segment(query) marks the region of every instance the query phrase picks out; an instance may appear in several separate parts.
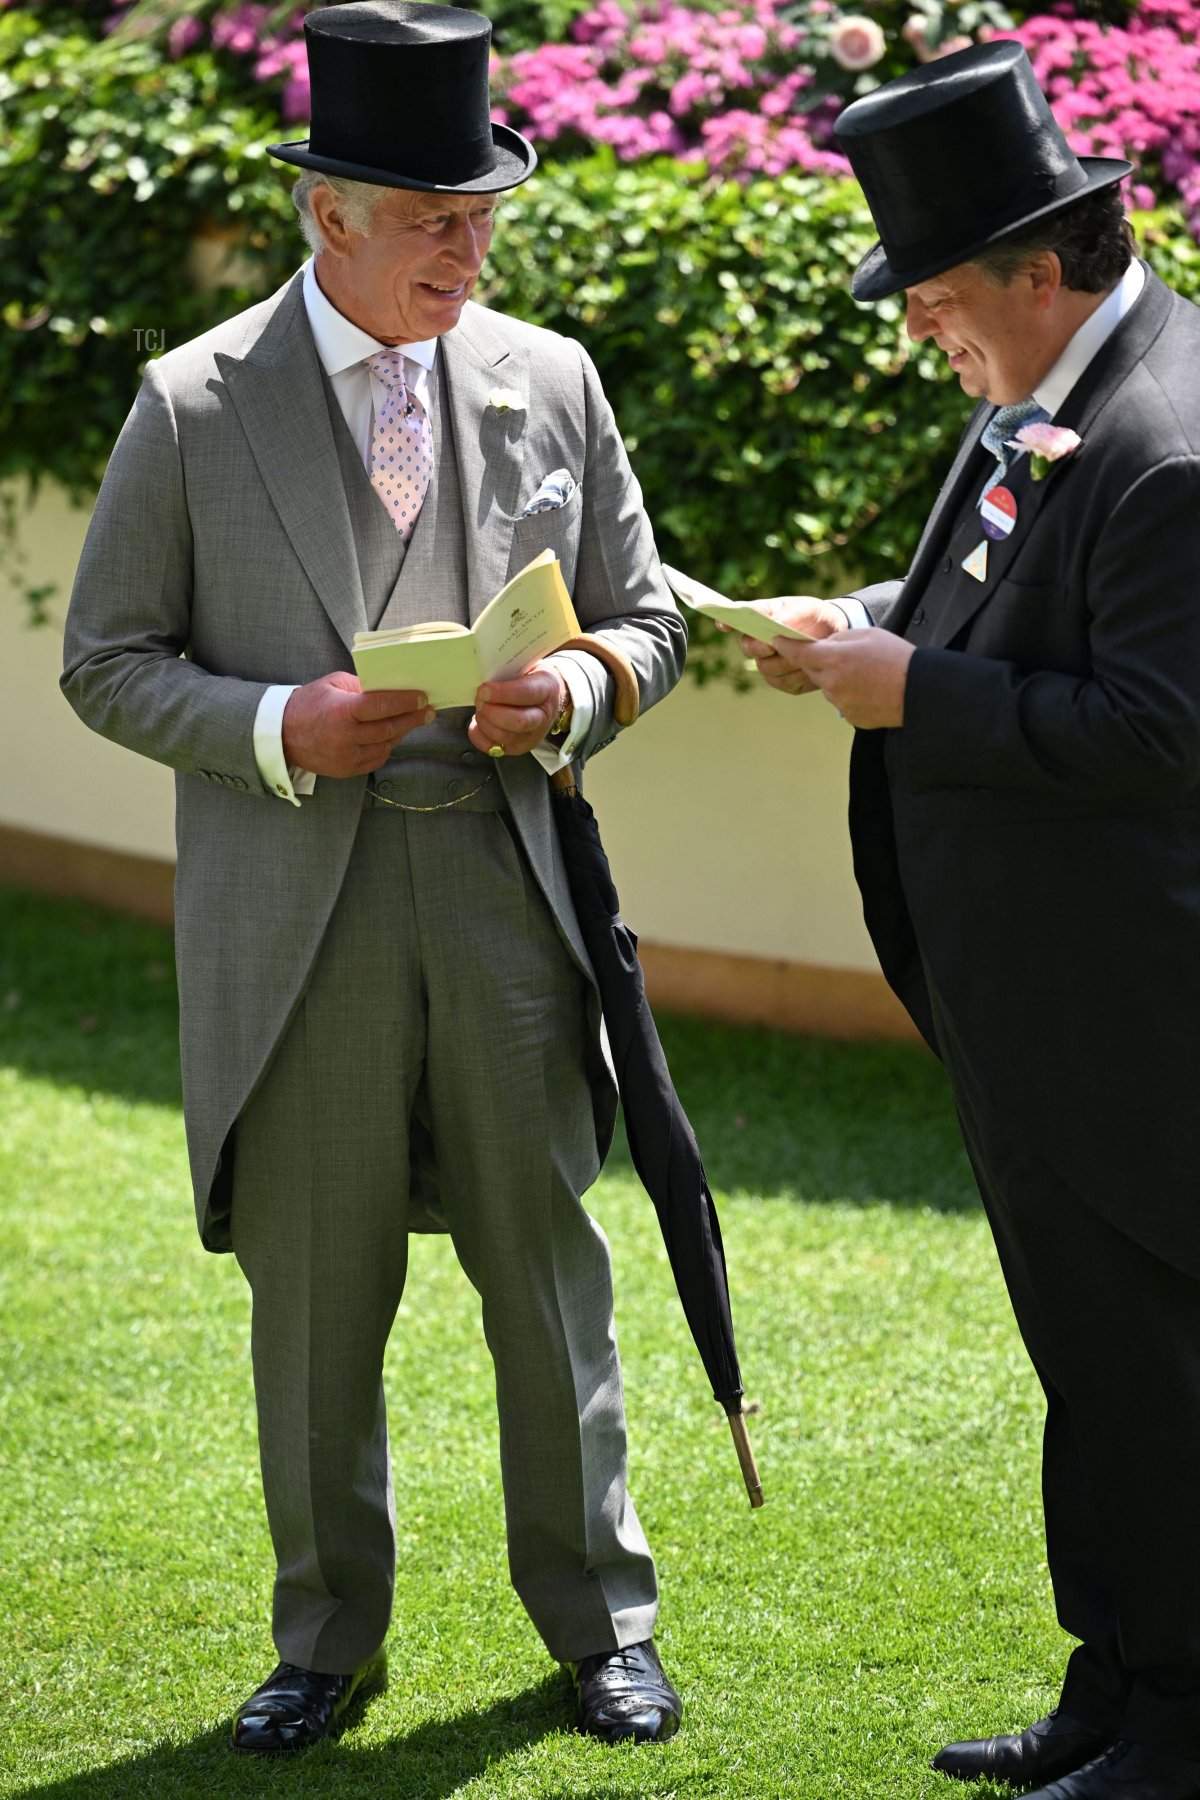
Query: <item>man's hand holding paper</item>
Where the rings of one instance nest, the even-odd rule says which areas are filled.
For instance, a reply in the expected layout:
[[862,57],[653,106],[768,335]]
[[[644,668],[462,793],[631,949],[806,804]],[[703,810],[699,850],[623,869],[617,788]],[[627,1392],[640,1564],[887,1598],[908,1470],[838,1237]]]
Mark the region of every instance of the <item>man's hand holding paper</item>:
[[409,686],[422,689],[436,710],[473,704],[480,685],[491,682],[504,683],[527,673],[544,657],[581,632],[556,556],[546,549],[522,569],[481,612],[469,629],[455,622],[433,621],[399,628],[356,633],[352,654],[365,691]]
[[[803,694],[819,688],[847,722],[861,729],[897,727],[903,723],[908,666],[915,646],[888,630],[835,628],[809,632],[825,641],[813,642],[781,637],[768,646],[743,637],[742,650],[757,661],[760,673],[770,685],[786,693]],[[839,608],[826,602],[810,603],[840,617]]]
[[740,646],[744,654],[758,663],[759,672],[768,683],[783,692],[801,694],[814,691],[817,685],[797,663],[795,658],[782,656],[778,647],[786,643],[793,651],[813,647],[806,640],[822,639],[844,629],[847,622],[844,613],[835,605],[812,596],[782,596],[758,602],[755,610],[802,636],[761,638],[747,633],[740,635]]
[[545,661],[540,661],[519,675],[506,681],[491,680],[478,689],[475,714],[468,728],[468,736],[475,747],[490,753],[495,749],[510,757],[526,753],[541,744],[569,698],[567,683],[560,671]]
[[283,718],[283,751],[288,764],[321,776],[346,778],[372,772],[387,762],[397,744],[414,729],[433,720],[435,715],[423,692],[380,690],[364,694],[357,676],[345,671],[336,671],[318,680],[295,688],[288,699]]

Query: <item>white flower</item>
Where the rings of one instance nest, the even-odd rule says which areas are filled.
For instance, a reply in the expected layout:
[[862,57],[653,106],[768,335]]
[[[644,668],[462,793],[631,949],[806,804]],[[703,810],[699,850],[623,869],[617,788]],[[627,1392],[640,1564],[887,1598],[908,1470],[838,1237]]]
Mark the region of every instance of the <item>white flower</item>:
[[[914,13],[906,22],[901,31],[901,36],[913,49],[917,62],[923,64],[971,47],[973,40],[968,35],[958,34],[943,39],[933,45],[927,35],[930,20]],[[988,27],[980,27],[978,37],[980,42],[987,41]]]
[[526,397],[516,390],[507,388],[495,388],[489,392],[487,403],[489,407],[500,413],[526,410]]
[[860,15],[851,15],[842,18],[833,29],[830,41],[830,52],[836,62],[844,69],[857,72],[873,66],[883,55],[886,47],[883,31],[876,21]]

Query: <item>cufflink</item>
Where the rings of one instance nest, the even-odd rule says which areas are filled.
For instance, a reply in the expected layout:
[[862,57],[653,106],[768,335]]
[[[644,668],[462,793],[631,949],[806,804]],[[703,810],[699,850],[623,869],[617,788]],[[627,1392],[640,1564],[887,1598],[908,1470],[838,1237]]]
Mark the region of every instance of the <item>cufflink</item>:
[[573,717],[573,702],[569,693],[560,711],[549,729],[547,736],[552,739],[562,739],[566,737]]

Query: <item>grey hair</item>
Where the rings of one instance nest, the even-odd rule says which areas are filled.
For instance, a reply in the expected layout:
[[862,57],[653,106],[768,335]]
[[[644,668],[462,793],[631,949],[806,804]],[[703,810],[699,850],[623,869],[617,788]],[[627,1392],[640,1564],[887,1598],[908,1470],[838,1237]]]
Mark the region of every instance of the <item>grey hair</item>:
[[297,211],[300,230],[314,255],[319,254],[326,246],[318,223],[311,207],[311,198],[317,187],[326,186],[337,197],[341,214],[346,226],[363,236],[370,236],[375,212],[380,201],[395,190],[388,186],[370,184],[314,170],[303,170],[293,185],[291,196]]

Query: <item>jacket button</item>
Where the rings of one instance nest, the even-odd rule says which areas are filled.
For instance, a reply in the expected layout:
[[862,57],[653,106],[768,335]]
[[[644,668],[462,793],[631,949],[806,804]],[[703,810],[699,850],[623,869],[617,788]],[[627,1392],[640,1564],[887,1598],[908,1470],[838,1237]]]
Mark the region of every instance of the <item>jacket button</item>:
[[953,564],[951,556],[945,556],[942,563],[942,571],[947,574],[951,571]]
[[469,750],[462,753],[460,759],[463,764],[468,765],[476,763],[479,759],[479,753]]
[[393,783],[388,780],[384,780],[376,784],[377,791],[382,795],[388,796],[392,793],[393,787]]
[[463,785],[461,781],[454,779],[447,783],[446,790],[448,798],[452,800],[458,798],[463,790]]
[[924,607],[918,607],[913,613],[911,622],[915,625],[921,625],[924,621],[926,616]]

